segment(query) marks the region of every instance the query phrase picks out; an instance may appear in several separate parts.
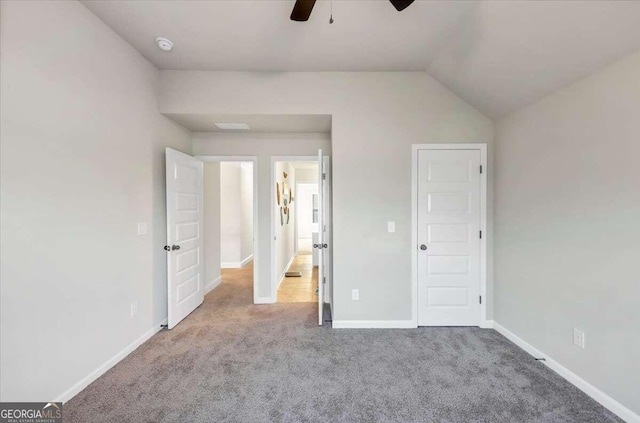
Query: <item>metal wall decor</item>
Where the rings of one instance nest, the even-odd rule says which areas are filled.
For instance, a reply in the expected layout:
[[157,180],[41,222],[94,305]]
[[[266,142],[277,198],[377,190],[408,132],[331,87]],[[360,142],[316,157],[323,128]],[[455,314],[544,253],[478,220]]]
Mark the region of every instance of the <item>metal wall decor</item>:
[[276,191],[277,205],[280,206],[280,218],[281,225],[282,227],[285,223],[289,225],[290,219],[291,203],[294,201],[293,192],[287,181],[288,176],[287,172],[283,172],[283,181],[280,183],[276,182]]

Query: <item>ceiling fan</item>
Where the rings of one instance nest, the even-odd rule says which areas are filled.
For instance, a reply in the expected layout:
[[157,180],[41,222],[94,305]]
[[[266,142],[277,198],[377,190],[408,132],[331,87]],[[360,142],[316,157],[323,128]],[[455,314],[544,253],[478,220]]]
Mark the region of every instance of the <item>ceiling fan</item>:
[[[295,4],[290,17],[294,21],[307,21],[309,18],[315,4],[317,0],[296,0]],[[389,0],[396,9],[397,11],[401,11],[408,7],[415,0]]]

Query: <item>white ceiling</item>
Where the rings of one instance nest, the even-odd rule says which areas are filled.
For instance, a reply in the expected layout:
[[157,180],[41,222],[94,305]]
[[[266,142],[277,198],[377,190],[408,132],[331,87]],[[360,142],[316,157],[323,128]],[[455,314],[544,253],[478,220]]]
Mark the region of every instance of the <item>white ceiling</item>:
[[[295,0],[141,1],[85,1],[84,4],[160,69],[270,71],[426,71],[482,112],[492,117],[503,115],[594,71],[634,50],[640,49],[640,1],[454,1],[417,1],[399,14],[388,1],[381,0],[333,0],[334,25],[328,23],[330,2],[326,0],[318,0],[308,23],[293,22],[288,19]],[[168,54],[159,50],[153,40],[160,35],[175,42],[175,49]]]
[[[247,114],[243,115],[227,114],[167,114],[165,115],[188,129],[198,132],[231,132],[235,133],[242,132],[279,133],[331,133],[331,115],[267,115]],[[249,130],[222,130],[215,126],[214,123],[245,123],[249,126]]]

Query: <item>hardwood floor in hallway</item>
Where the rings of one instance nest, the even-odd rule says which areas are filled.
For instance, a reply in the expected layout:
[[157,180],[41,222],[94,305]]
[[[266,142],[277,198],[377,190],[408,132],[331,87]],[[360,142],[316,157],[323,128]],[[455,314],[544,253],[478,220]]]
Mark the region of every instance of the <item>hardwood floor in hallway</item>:
[[277,303],[284,303],[318,302],[317,290],[318,284],[318,269],[312,266],[312,254],[298,254],[295,258],[288,271],[293,272],[301,272],[303,277],[285,277],[280,285],[277,294]]

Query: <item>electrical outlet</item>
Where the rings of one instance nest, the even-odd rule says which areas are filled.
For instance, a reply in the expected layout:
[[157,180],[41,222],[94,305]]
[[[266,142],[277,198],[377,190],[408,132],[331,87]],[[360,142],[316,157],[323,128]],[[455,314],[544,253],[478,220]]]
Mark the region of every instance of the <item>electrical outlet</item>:
[[352,292],[352,300],[356,300],[355,301],[359,300],[359,289],[353,289]]
[[130,308],[131,314],[131,318],[134,318],[138,313],[138,303],[136,302],[132,302]]
[[582,331],[578,329],[574,328],[573,337],[573,344],[583,349],[585,349],[585,333]]

